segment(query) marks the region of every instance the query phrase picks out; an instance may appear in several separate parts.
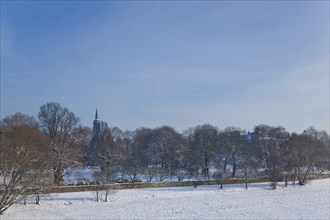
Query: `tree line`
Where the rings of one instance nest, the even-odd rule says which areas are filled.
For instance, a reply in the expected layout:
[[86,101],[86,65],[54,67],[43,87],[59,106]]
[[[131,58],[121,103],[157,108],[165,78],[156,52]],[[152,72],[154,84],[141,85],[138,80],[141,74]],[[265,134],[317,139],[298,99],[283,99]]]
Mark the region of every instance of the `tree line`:
[[325,131],[319,131],[313,127],[306,129],[302,134],[290,133],[280,126],[257,125],[251,133],[236,127],[230,127],[220,130],[215,126],[209,124],[199,125],[180,133],[170,126],[163,126],[155,129],[147,128],[139,128],[134,131],[124,131],[116,127],[110,128],[106,122],[99,121],[97,131],[81,125],[78,117],[72,112],[58,103],[51,102],[41,105],[37,118],[20,113],[16,113],[2,119],[0,126],[0,215],[13,204],[31,195],[38,195],[54,185],[61,185],[66,174],[72,167],[86,165],[94,165],[102,167],[95,175],[97,183],[111,183],[118,180],[119,176],[124,180],[132,182],[140,181],[142,176],[148,181],[162,181],[167,178],[181,181],[188,177],[195,179],[218,179],[233,178],[242,175],[246,178],[256,175],[268,176],[274,190],[278,181],[283,179],[286,183],[291,180],[302,185],[308,180],[310,174],[316,170],[321,171],[330,169],[329,142],[329,134]]

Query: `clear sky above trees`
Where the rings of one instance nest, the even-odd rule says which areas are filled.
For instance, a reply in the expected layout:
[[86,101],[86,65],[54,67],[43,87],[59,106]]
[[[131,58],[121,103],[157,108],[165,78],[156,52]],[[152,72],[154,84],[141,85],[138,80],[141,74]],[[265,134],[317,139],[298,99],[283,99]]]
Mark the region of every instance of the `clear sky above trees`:
[[19,112],[36,116],[42,104],[53,101],[67,107],[79,117],[84,125],[92,126],[96,106],[99,111],[99,118],[108,122],[109,126],[117,126],[123,129],[134,129],[141,126],[154,127],[165,125],[173,126],[180,131],[198,124],[209,123],[221,128],[236,126],[251,131],[256,124],[282,125],[289,131],[300,132],[312,125],[321,130],[329,130],[329,1],[233,1],[156,1],[68,1],[1,1],[1,118]]

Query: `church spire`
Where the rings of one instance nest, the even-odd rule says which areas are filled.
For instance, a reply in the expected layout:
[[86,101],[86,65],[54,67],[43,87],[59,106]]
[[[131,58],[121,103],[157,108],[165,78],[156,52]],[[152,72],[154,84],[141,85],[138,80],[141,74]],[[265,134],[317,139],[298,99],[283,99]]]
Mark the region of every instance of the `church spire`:
[[95,120],[98,120],[98,114],[97,109],[96,107]]

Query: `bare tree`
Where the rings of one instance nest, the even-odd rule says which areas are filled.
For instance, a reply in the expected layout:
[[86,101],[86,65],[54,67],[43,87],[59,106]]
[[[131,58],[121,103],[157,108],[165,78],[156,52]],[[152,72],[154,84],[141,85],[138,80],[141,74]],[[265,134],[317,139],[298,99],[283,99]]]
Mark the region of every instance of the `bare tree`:
[[220,145],[222,145],[220,152],[222,151],[224,157],[229,159],[229,160],[232,164],[232,173],[231,177],[235,177],[237,169],[241,162],[243,162],[244,148],[247,144],[247,140],[243,130],[233,127],[227,127],[224,131],[220,132]]
[[311,137],[315,140],[319,141],[322,145],[321,146],[323,154],[319,154],[317,161],[315,161],[315,165],[318,169],[323,170],[330,170],[330,137],[326,130],[318,131],[315,127],[311,126],[306,130],[304,131],[303,135],[307,135]]
[[95,183],[96,184],[100,185],[93,193],[95,197],[97,202],[102,198],[102,194],[105,194],[104,201],[107,202],[109,194],[114,190],[113,186],[111,185],[115,180],[117,176],[119,169],[119,164],[123,157],[122,152],[120,152],[119,146],[115,141],[110,129],[106,125],[106,129],[102,129],[102,131],[96,136],[94,135],[93,139],[94,143],[94,147],[97,147],[94,159],[98,160],[93,162],[100,165],[101,169],[100,171],[94,173]]
[[181,135],[172,128],[167,126],[163,126],[152,131],[150,141],[148,145],[150,153],[151,151],[153,156],[152,158],[153,164],[161,164],[164,169],[168,170],[171,180],[176,171],[182,175],[182,171],[185,167],[182,167],[183,161],[185,154],[185,144],[183,139]]
[[204,177],[210,179],[210,164],[214,161],[216,154],[216,147],[218,143],[218,129],[214,126],[207,124],[203,124],[205,125],[195,127],[190,133],[190,137],[188,137],[189,141],[189,149],[190,147],[189,154],[189,166],[196,170],[193,172],[197,172],[196,168],[197,169],[201,169]]
[[102,170],[106,170],[114,172],[121,178],[129,180],[130,182],[134,182],[138,181],[143,172],[140,162],[136,154],[137,152],[133,145],[134,141],[134,132],[128,131],[123,131],[116,127],[104,131],[101,136],[98,142],[99,144],[97,152],[98,152],[98,156]]
[[248,143],[244,145],[241,150],[242,153],[240,157],[240,167],[244,170],[245,186],[246,190],[248,187],[249,178],[250,179],[254,178],[256,177],[258,172],[257,171],[259,167],[260,169],[260,163],[257,157],[255,156],[256,154],[254,146],[250,142],[246,142]]
[[146,128],[139,128],[133,132],[129,131],[123,132],[122,138],[120,144],[123,153],[124,151],[125,159],[121,163],[124,171],[126,175],[131,182],[140,181],[140,177],[144,174],[148,174],[150,181],[156,175],[157,171],[152,168],[151,163],[150,155],[148,149],[148,143],[152,129]]
[[329,134],[324,130],[320,131],[315,128],[316,127],[311,126],[310,127],[305,130],[304,129],[303,135],[307,135],[311,137],[316,140],[318,140],[325,144],[329,144],[330,139],[329,138]]
[[113,135],[114,133],[114,138],[116,145],[116,156],[115,156],[118,160],[119,170],[123,178],[128,180],[133,183],[134,182],[140,181],[140,177],[142,176],[143,172],[142,162],[139,157],[142,152],[138,152],[138,148],[134,144],[134,140],[135,132],[129,131],[123,131],[118,128],[111,128]]
[[82,126],[78,126],[80,127],[75,128],[73,132],[73,135],[76,137],[78,146],[80,148],[81,156],[79,156],[78,160],[82,163],[88,164],[90,162],[88,161],[89,157],[90,153],[91,155],[90,146],[92,138],[92,132],[91,128]]
[[44,133],[45,133],[48,138],[48,146],[51,151],[52,155],[53,168],[54,180],[54,184],[60,185],[62,181],[67,169],[75,165],[78,159],[77,158],[79,150],[77,143],[78,140],[74,132],[80,120],[71,112],[67,108],[63,107],[58,103],[51,102],[41,106],[38,116],[39,121]]
[[134,133],[133,141],[132,146],[132,150],[134,150],[134,157],[139,161],[142,168],[154,167],[156,166],[151,166],[149,165],[154,165],[153,162],[154,153],[153,152],[149,150],[149,145],[151,137],[152,139],[152,135],[151,135],[153,130],[149,128],[138,128]]
[[39,129],[38,124],[34,118],[20,113],[17,113],[2,120],[0,130],[1,134],[0,151],[0,215],[12,205],[22,200],[28,196],[36,194],[38,199],[40,193],[44,192],[49,184],[49,173],[50,167],[45,158],[47,158],[47,151],[43,150],[44,139]]
[[285,130],[283,127],[272,127],[265,125],[259,125],[255,127],[253,134],[253,141],[255,145],[259,148],[259,155],[264,161],[266,165],[267,171],[268,171],[271,183],[271,187],[276,190],[277,183],[281,176],[281,168],[283,167],[282,162],[283,162],[281,152],[282,152],[281,147],[285,141],[289,138],[289,134]]
[[312,136],[306,135],[292,135],[287,144],[287,152],[290,164],[289,168],[293,168],[294,172],[293,176],[294,180],[297,178],[300,185],[304,185],[310,175],[312,170],[316,167],[319,160],[321,158],[325,155],[327,155],[327,152],[322,144],[322,142],[313,138]]
[[150,165],[146,167],[144,171],[144,175],[147,182],[150,182],[156,177],[158,170],[155,166],[151,165]]
[[[116,170],[112,168],[114,167],[112,166],[104,168],[101,171],[94,173],[94,176],[98,183],[103,185],[99,188],[104,192],[104,201],[107,202],[108,202],[108,196],[112,193],[114,193],[116,188],[113,184],[115,180],[116,176]],[[102,195],[102,192],[100,195],[99,191],[101,190],[97,190],[95,193],[96,199],[98,203],[99,199],[99,195],[103,196]]]

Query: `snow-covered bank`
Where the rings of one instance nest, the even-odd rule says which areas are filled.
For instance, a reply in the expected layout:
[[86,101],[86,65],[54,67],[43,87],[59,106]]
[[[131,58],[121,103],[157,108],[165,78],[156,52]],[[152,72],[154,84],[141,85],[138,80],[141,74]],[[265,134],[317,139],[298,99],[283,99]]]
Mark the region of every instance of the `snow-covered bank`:
[[160,188],[125,190],[121,190],[111,196],[110,202],[102,202],[96,203],[92,192],[67,193],[59,194],[43,198],[39,206],[29,203],[28,205],[18,204],[12,207],[0,217],[0,219],[330,219],[330,204],[329,199],[330,191],[329,187],[330,179],[324,179],[322,180],[316,180],[305,186],[295,186],[289,185],[288,189],[280,185],[277,190],[269,190],[269,184],[264,183],[258,184],[250,184],[248,190],[244,190],[244,185],[237,185],[225,186],[224,190],[219,190],[219,186],[200,186],[195,189],[191,187]]

